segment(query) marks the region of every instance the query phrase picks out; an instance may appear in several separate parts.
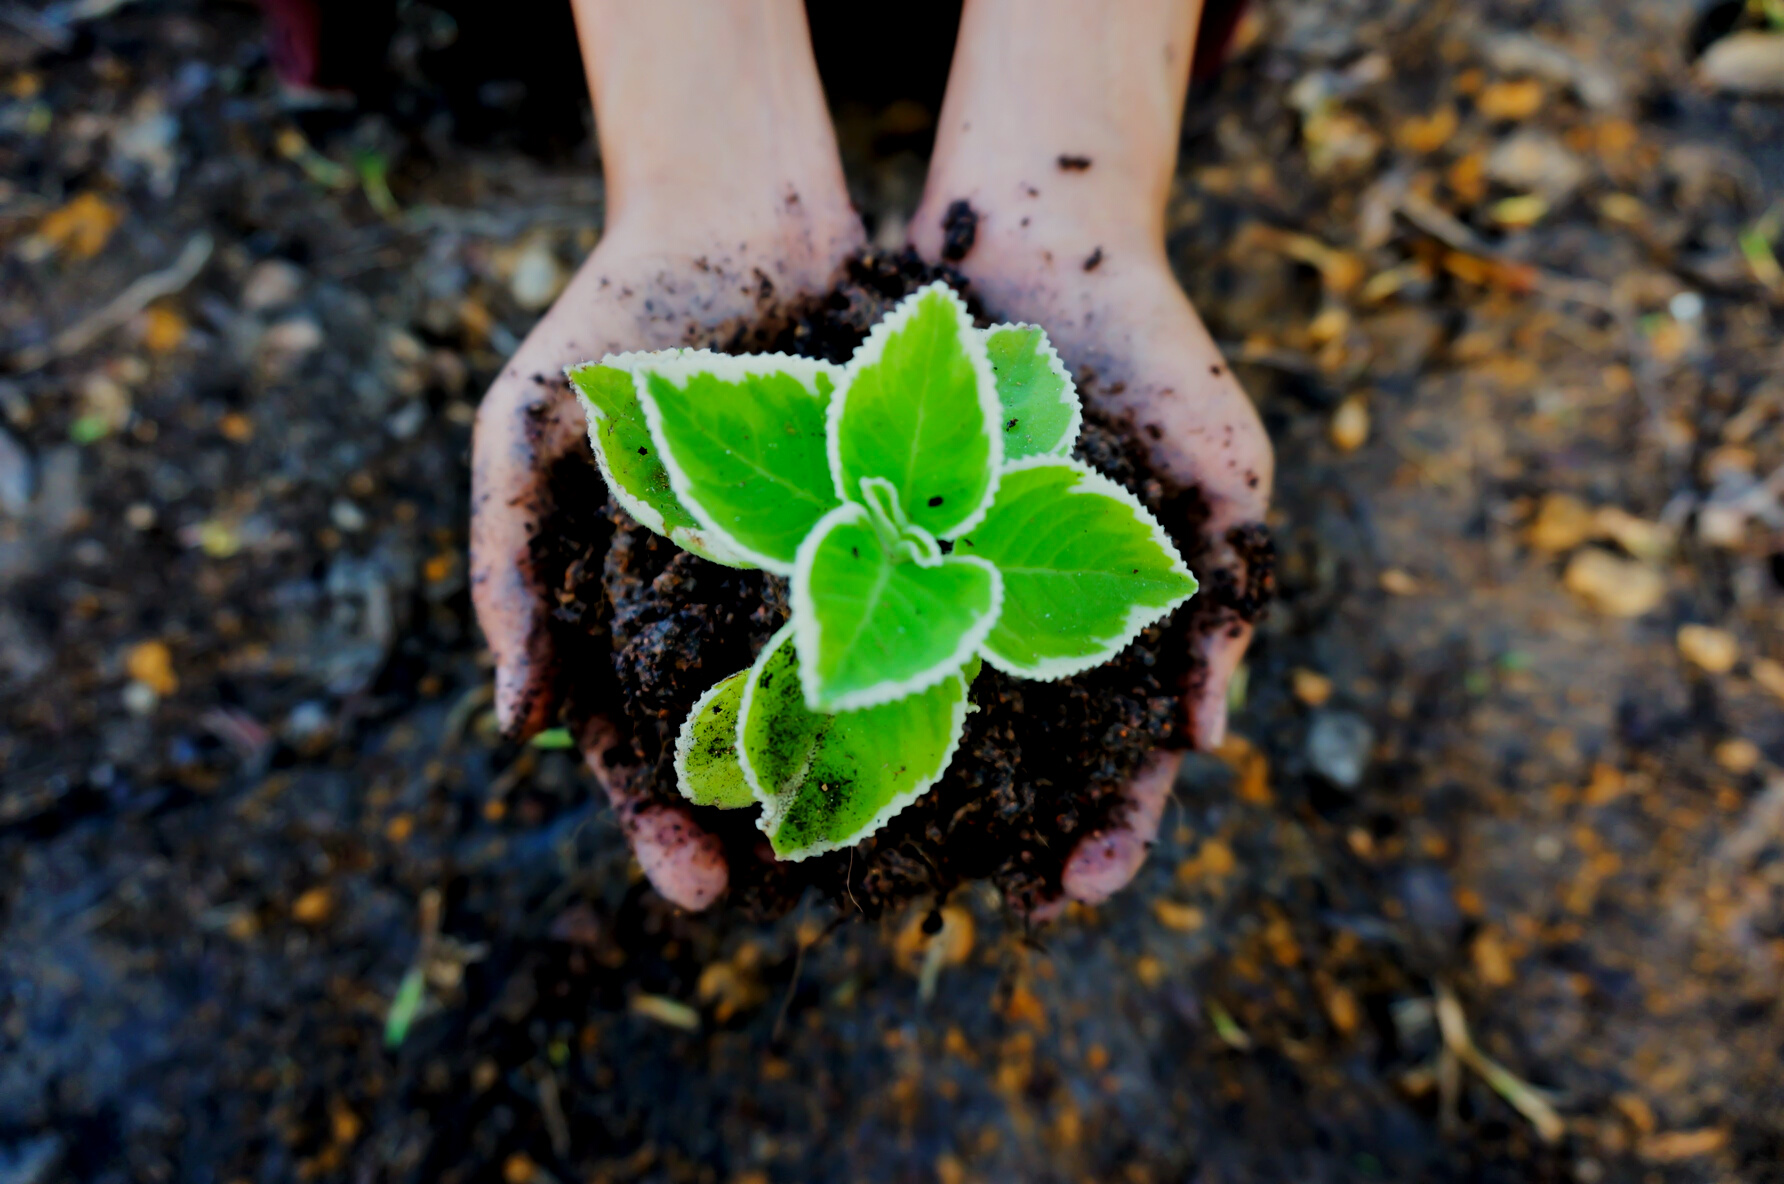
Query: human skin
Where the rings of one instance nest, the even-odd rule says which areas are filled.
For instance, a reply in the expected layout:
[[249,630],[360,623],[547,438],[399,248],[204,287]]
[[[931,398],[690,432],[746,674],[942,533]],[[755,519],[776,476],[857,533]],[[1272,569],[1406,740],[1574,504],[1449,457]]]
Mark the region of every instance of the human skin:
[[[1201,0],[967,0],[924,196],[910,223],[911,240],[927,260],[942,260],[944,215],[957,200],[969,203],[979,218],[973,247],[956,263],[995,319],[1041,324],[1081,384],[1082,398],[1138,427],[1157,469],[1201,490],[1208,503],[1213,560],[1245,584],[1243,561],[1226,540],[1232,528],[1263,521],[1273,478],[1273,454],[1260,420],[1172,273],[1165,248],[1165,208],[1174,167]],[[1161,751],[1135,776],[1121,822],[1080,842],[1066,863],[1064,893],[1086,903],[1102,902],[1132,879],[1153,839],[1179,758]],[[1197,748],[1215,748],[1226,734],[1226,689],[1251,639],[1251,624],[1228,612],[1199,640],[1206,671],[1190,689],[1186,720]]]
[[[561,678],[546,626],[550,606],[532,563],[530,541],[552,512],[546,473],[555,461],[587,446],[583,413],[559,376],[564,365],[624,350],[668,348],[768,316],[785,302],[828,290],[863,234],[848,201],[799,0],[573,0],[597,116],[609,202],[605,238],[494,383],[479,412],[473,452],[473,600],[496,661],[496,712],[509,735],[527,737],[555,720]],[[1088,104],[1104,116],[1072,129],[1110,163],[1094,184],[1041,203],[1042,222],[1018,212],[1005,191],[1047,135],[1022,131],[1034,81],[1014,78],[1010,62],[1055,61],[1093,19],[1094,3],[1035,0],[1052,21],[1014,20],[977,1],[968,5],[928,194],[913,226],[914,242],[933,260],[939,253],[939,209],[958,196],[984,204],[979,243],[961,265],[994,311],[1046,325],[1069,364],[1095,368],[1091,394],[1134,376],[1129,393],[1107,393],[1107,403],[1183,438],[1159,444],[1155,460],[1220,492],[1208,476],[1222,459],[1197,437],[1236,422],[1243,445],[1249,405],[1231,382],[1191,385],[1186,368],[1217,355],[1164,263],[1161,222],[1177,132],[1170,88],[1180,106],[1195,13],[1190,6],[1137,0],[1135,27],[1106,48],[1156,58],[1162,45],[1181,57],[1142,93],[1145,131],[1122,127],[1127,114],[1107,102]],[[608,762],[612,728],[593,720],[582,739],[585,757],[610,797],[643,869],[663,896],[691,910],[706,907],[723,892],[728,877],[719,845],[679,806],[650,803],[631,789],[624,762]],[[1088,903],[1103,900],[1128,881],[1143,860],[1176,767],[1174,758],[1159,754],[1135,779],[1122,823],[1082,841],[1068,861],[1066,892]],[[1199,741],[1216,742],[1225,722],[1212,714],[1244,644],[1244,636],[1215,645],[1194,720]],[[1047,260],[1097,234],[1116,282],[1082,285]],[[1268,448],[1256,434],[1257,449],[1227,447],[1268,490]],[[1263,493],[1217,512],[1216,524],[1258,517]],[[1011,132],[1010,144],[979,139],[969,125],[982,122]],[[1149,184],[1141,199],[1105,179]],[[1113,11],[1124,29],[1130,20],[1126,1]],[[1156,39],[1165,16],[1176,42]],[[999,81],[1018,87],[1000,99]]]
[[[513,738],[527,738],[556,721],[563,680],[548,626],[551,603],[533,565],[531,541],[552,517],[549,469],[563,457],[588,450],[585,416],[562,377],[562,367],[618,351],[678,347],[769,316],[784,303],[831,289],[847,256],[863,244],[861,225],[849,202],[799,0],[575,0],[573,6],[597,117],[608,207],[604,237],[492,385],[479,408],[473,443],[471,546],[473,603],[496,663],[495,708],[499,725]],[[609,761],[615,734],[598,719],[581,736],[584,756],[609,797],[642,868],[663,896],[688,909],[706,908],[723,892],[729,877],[719,845],[681,806],[653,804],[633,790],[625,761]]]

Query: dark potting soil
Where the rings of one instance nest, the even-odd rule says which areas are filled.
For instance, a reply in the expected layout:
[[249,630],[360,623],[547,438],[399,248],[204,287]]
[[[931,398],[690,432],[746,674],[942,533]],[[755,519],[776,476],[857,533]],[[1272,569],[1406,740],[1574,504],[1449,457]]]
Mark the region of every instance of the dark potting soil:
[[[1192,637],[1259,614],[1268,596],[1269,541],[1259,527],[1228,539],[1256,576],[1245,586],[1206,565],[1205,504],[1199,493],[1153,472],[1132,427],[1087,409],[1076,455],[1134,492],[1165,526],[1204,588],[1186,607],[1144,632],[1111,663],[1054,683],[1010,678],[986,665],[970,690],[975,707],[950,769],[931,791],[853,850],[795,862],[774,861],[752,811],[695,810],[699,820],[725,843],[731,870],[730,904],[758,916],[782,913],[812,884],[874,916],[909,898],[944,895],[966,880],[988,878],[1018,911],[1057,894],[1065,860],[1080,837],[1112,822],[1121,806],[1118,789],[1155,746],[1186,747],[1182,698],[1202,674]],[[603,495],[593,462],[577,456],[559,474],[559,505],[572,507],[546,530],[542,564],[558,591],[557,640],[572,676],[568,710],[572,719],[605,713],[621,730],[638,788],[666,800],[680,801],[672,765],[675,735],[696,698],[717,680],[747,666],[788,615],[786,581],[765,572],[733,570],[698,558],[638,525]],[[869,252],[852,261],[837,288],[774,325],[718,344],[735,352],[782,351],[843,362],[896,300],[939,277],[964,293],[981,324],[989,323],[957,272],[928,266],[912,252]]]

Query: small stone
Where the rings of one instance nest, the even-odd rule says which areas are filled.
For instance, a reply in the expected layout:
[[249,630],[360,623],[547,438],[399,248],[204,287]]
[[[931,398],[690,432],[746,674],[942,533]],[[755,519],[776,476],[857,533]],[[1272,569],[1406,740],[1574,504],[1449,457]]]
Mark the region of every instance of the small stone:
[[1323,706],[1331,697],[1333,686],[1331,679],[1313,670],[1302,667],[1294,670],[1291,674],[1291,688],[1296,699],[1307,706],[1315,708]]
[[125,685],[122,694],[123,705],[132,715],[143,716],[151,714],[159,704],[159,698],[153,688],[142,682],[132,681]]
[[1676,640],[1680,654],[1687,660],[1709,673],[1721,674],[1730,671],[1739,659],[1739,645],[1734,635],[1725,630],[1699,624],[1686,624],[1677,631]]
[[1592,532],[1593,515],[1590,509],[1578,499],[1564,493],[1550,493],[1544,497],[1536,516],[1528,528],[1526,539],[1530,546],[1537,551],[1552,554],[1569,551],[1586,541]]
[[4,426],[0,424],[0,514],[10,517],[22,517],[29,506],[36,486],[37,475],[35,463],[24,445]]
[[540,311],[550,305],[564,285],[566,277],[547,240],[542,237],[534,237],[528,241],[515,258],[509,282],[510,292],[517,305],[528,311]]
[[1554,202],[1572,193],[1586,178],[1586,169],[1578,158],[1564,147],[1556,137],[1545,131],[1528,130],[1518,132],[1501,142],[1488,156],[1485,163],[1486,174],[1489,179],[1516,190],[1541,194]]
[[365,514],[354,502],[344,498],[335,500],[330,509],[330,520],[340,530],[347,533],[356,533],[365,529],[367,522]]
[[1366,398],[1359,394],[1352,394],[1344,399],[1334,413],[1329,427],[1329,437],[1333,446],[1342,452],[1350,452],[1362,446],[1369,437],[1371,422]]
[[1338,786],[1352,790],[1361,783],[1374,741],[1373,729],[1363,717],[1352,712],[1333,711],[1316,714],[1310,727],[1306,743],[1307,758],[1316,771]]
[[286,719],[284,730],[286,737],[294,743],[301,744],[322,735],[331,725],[330,713],[323,703],[308,699],[294,707]]
[[256,264],[248,273],[241,292],[241,302],[246,311],[258,313],[284,308],[296,301],[302,291],[304,272],[295,265],[283,259],[269,259]]
[[1605,615],[1625,619],[1638,617],[1656,608],[1665,596],[1666,587],[1664,575],[1658,570],[1640,561],[1623,558],[1601,548],[1588,548],[1577,553],[1569,563],[1563,575],[1564,586],[1596,611]]
[[1756,744],[1746,738],[1736,737],[1727,739],[1716,745],[1713,755],[1718,766],[1731,774],[1743,775],[1752,771],[1760,762],[1762,754]]
[[298,358],[320,347],[324,341],[323,329],[315,320],[307,317],[294,317],[270,326],[261,340],[261,348],[269,354],[287,360]]

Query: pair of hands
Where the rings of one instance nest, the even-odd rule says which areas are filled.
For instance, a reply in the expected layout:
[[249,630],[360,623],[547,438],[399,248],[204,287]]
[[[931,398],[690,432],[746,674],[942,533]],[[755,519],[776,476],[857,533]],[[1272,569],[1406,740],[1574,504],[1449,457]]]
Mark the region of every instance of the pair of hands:
[[[791,153],[750,155],[729,169],[722,199],[676,175],[663,183],[603,130],[611,202],[608,233],[492,385],[479,411],[473,445],[471,549],[473,602],[496,661],[496,713],[505,733],[523,739],[554,723],[566,678],[548,628],[554,602],[535,562],[533,541],[553,515],[552,467],[589,450],[583,411],[561,376],[564,366],[627,350],[654,350],[718,339],[831,289],[848,257],[865,244],[825,124],[823,136],[804,135]],[[910,223],[911,244],[931,263],[942,261],[944,211],[956,200],[969,200],[980,216],[973,248],[955,263],[997,320],[1031,322],[1045,327],[1088,403],[1134,423],[1163,473],[1202,490],[1211,510],[1207,528],[1216,566],[1231,570],[1231,583],[1201,569],[1205,597],[1220,586],[1248,587],[1257,576],[1227,541],[1234,529],[1262,520],[1271,483],[1272,455],[1259,421],[1173,277],[1162,247],[1162,210],[1179,112],[1165,91],[1166,154],[1115,152],[1104,173],[1061,165],[1034,130],[1053,125],[1028,115],[995,75],[1010,62],[993,0],[968,6],[926,196]],[[628,782],[626,761],[609,762],[613,729],[596,719],[580,738],[587,761],[608,794],[643,870],[663,896],[688,909],[706,908],[724,891],[728,876],[721,847],[682,807],[649,801]],[[1083,837],[1066,861],[1065,897],[1099,904],[1131,880],[1156,832],[1180,757],[1159,750],[1126,788],[1127,807],[1109,829]],[[1211,748],[1224,736],[1226,687],[1250,639],[1250,623],[1223,609],[1198,639],[1205,673],[1186,695],[1189,729],[1198,747]],[[1145,0],[1126,14],[1107,53],[1109,71],[1124,75],[1137,43],[1174,38],[1186,64],[1195,26],[1174,0]],[[1109,37],[1110,24],[1096,5],[1070,7],[1029,51],[1083,61],[1086,36]],[[596,14],[579,9],[599,114],[605,115],[600,60],[615,51]],[[791,117],[770,122],[781,129],[823,110],[813,71]],[[974,108],[981,128],[1014,127],[989,154],[973,141]],[[801,25],[784,49],[795,65],[811,69]],[[1116,139],[1138,122],[1115,96]],[[1057,1],[1022,0],[1026,19]],[[974,45],[998,47],[994,58],[975,64]],[[1135,25],[1145,8],[1169,27]]]

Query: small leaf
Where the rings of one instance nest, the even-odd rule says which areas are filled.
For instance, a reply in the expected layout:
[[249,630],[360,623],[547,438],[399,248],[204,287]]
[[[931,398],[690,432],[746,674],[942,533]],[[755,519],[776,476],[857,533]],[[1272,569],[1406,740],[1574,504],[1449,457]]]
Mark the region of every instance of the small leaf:
[[921,691],[949,678],[977,650],[997,618],[1002,593],[1000,576],[991,564],[970,556],[943,556],[935,548],[931,562],[905,561],[924,549],[889,553],[870,512],[859,505],[847,502],[826,516],[801,546],[792,581],[791,597],[807,705],[816,711],[854,710],[888,702]]
[[749,673],[746,669],[726,678],[707,690],[694,704],[677,735],[674,763],[679,791],[694,804],[729,809],[753,805],[755,801],[738,759],[736,748],[737,721],[744,685]]
[[1073,461],[1033,457],[1006,468],[994,506],[982,524],[958,543],[958,552],[990,560],[1003,575],[1003,609],[982,650],[988,661],[1008,674],[1055,680],[1112,660],[1146,626],[1166,615],[1194,593],[1198,585],[1162,528],[1132,494],[1103,475]]
[[575,741],[569,730],[564,726],[543,730],[534,736],[531,743],[534,748],[549,750],[569,749],[575,747]]
[[896,488],[908,520],[937,538],[951,538],[980,520],[992,497],[1003,458],[995,380],[985,348],[960,299],[944,285],[937,282],[904,299],[871,333],[845,368],[830,408],[830,464],[838,488],[853,497],[864,477],[885,478]]
[[997,393],[1002,412],[1000,427],[1003,436],[1005,463],[1035,455],[1064,456],[1070,453],[1081,426],[1081,408],[1073,381],[1042,329],[1029,324],[994,325],[983,334],[995,376]]
[[750,785],[765,808],[758,823],[779,858],[796,860],[853,845],[873,833],[938,781],[954,755],[969,708],[965,681],[957,670],[924,692],[865,710],[829,715],[813,713],[805,705],[792,625],[771,639],[748,674],[739,726],[739,749]]
[[387,1049],[396,1049],[403,1044],[426,999],[426,980],[422,967],[412,966],[404,975],[387,1012],[383,1043]]
[[778,354],[736,358],[704,351],[668,351],[635,360],[632,367],[639,380],[639,399],[675,494],[711,536],[760,566],[782,575],[790,574],[798,546],[823,514],[840,502],[830,472],[826,444],[826,408],[835,385],[835,368],[824,362]]
[[755,566],[742,557],[703,537],[697,520],[676,496],[637,397],[636,384],[628,367],[635,359],[655,356],[646,354],[609,355],[601,364],[589,363],[566,368],[565,375],[583,398],[590,438],[600,471],[612,496],[639,524],[702,557],[734,568]]

